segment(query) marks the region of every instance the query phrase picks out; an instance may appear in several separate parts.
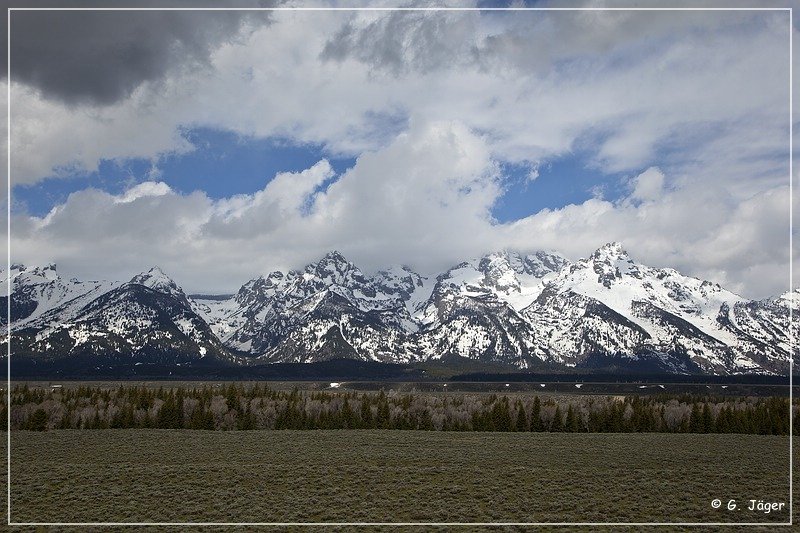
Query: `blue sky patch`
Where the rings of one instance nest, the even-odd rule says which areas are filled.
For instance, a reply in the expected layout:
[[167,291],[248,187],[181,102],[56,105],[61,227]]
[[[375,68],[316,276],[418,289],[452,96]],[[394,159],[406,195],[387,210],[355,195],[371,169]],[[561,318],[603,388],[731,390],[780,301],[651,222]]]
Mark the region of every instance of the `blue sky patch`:
[[13,203],[16,211],[25,211],[32,215],[43,216],[54,206],[65,202],[70,193],[92,187],[118,195],[135,184],[145,181],[162,181],[178,192],[185,193],[201,190],[214,200],[240,194],[249,194],[262,189],[279,172],[298,172],[309,168],[322,159],[328,159],[337,175],[355,164],[355,158],[330,157],[319,145],[306,144],[298,145],[276,138],[260,139],[244,137],[228,131],[203,128],[186,130],[183,136],[197,148],[189,153],[165,155],[154,166],[148,159],[102,160],[96,172],[74,174],[67,177],[51,177],[29,186],[15,186],[13,192]]
[[[70,177],[49,178],[30,186],[18,186],[13,189],[14,208],[42,217],[54,206],[65,202],[70,193],[92,187],[117,195],[134,185],[147,180],[162,181],[178,192],[185,193],[201,190],[214,200],[240,194],[249,194],[262,189],[279,172],[301,172],[327,157],[338,177],[327,180],[319,189],[324,190],[344,172],[355,164],[355,158],[331,158],[320,145],[307,144],[297,145],[281,139],[244,137],[228,131],[200,128],[186,131],[183,136],[197,148],[191,152],[163,156],[155,166],[147,159],[103,160],[96,172],[77,174]],[[617,174],[606,175],[593,167],[589,154],[579,153],[562,157],[541,165],[536,179],[530,180],[531,167],[526,164],[501,163],[506,189],[493,208],[491,215],[500,223],[516,220],[536,213],[545,208],[556,209],[571,204],[579,204],[597,195],[609,200],[616,200],[627,192],[624,176]]]
[[556,209],[571,204],[579,204],[595,196],[600,196],[604,199],[614,201],[625,195],[628,191],[624,175],[620,174],[607,175],[592,167],[588,156],[572,154],[541,165],[538,169],[539,176],[533,180],[529,180],[530,166],[524,165],[502,164],[501,169],[505,178],[506,190],[496,203],[491,214],[498,222],[503,223],[519,219],[536,213],[544,209]]

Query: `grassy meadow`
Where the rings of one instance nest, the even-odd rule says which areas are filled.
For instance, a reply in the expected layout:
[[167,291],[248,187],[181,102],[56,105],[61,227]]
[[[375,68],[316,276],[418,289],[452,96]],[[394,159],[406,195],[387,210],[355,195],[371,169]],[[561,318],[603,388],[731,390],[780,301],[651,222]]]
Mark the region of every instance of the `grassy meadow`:
[[[786,522],[788,512],[754,513],[745,509],[749,499],[786,502],[787,492],[788,437],[726,434],[598,434],[335,430],[226,432],[152,429],[110,430],[97,431],[59,430],[42,432],[12,431],[12,517],[15,522],[170,521],[336,522],[340,521],[479,522],[628,521],[701,522]],[[740,511],[712,510],[712,499],[738,500]]]

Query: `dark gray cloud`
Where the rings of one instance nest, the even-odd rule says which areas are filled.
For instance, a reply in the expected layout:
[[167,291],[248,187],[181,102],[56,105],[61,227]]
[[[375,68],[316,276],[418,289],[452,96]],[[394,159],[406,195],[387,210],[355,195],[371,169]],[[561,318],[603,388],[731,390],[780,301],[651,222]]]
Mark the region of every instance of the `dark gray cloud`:
[[344,25],[326,44],[321,54],[321,59],[326,60],[342,61],[349,57],[353,57],[375,69],[387,70],[396,75],[412,70],[427,72],[446,67],[453,67],[468,53],[476,34],[476,20],[478,16],[475,12],[439,12],[435,13],[421,12],[392,12],[359,28],[351,21]]
[[[60,100],[66,103],[110,104],[128,96],[142,83],[159,79],[172,69],[202,65],[217,45],[236,36],[246,21],[263,24],[269,21],[269,12],[207,11],[13,11],[11,17],[11,79],[37,87],[45,97]],[[236,1],[221,2],[209,0],[177,1],[140,0],[112,7],[269,7],[277,2]],[[83,0],[54,2],[40,1],[0,0],[2,7],[109,7],[109,3]],[[0,41],[0,55],[7,57],[7,38],[5,32]]]
[[630,57],[632,49],[642,55],[664,48],[662,40],[675,40],[692,33],[714,31],[727,26],[738,32],[749,31],[746,25],[763,20],[763,12],[687,12],[679,11],[657,12],[612,11],[556,12],[534,11],[530,12],[484,12],[480,15],[474,12],[394,12],[380,18],[354,17],[328,40],[320,56],[322,60],[342,62],[347,59],[354,59],[368,65],[375,72],[385,71],[397,75],[413,72],[426,73],[442,69],[459,69],[476,67],[486,70],[504,71],[509,68],[532,72],[544,72],[560,66],[574,69],[574,65],[566,61],[579,57],[609,57],[616,52]]

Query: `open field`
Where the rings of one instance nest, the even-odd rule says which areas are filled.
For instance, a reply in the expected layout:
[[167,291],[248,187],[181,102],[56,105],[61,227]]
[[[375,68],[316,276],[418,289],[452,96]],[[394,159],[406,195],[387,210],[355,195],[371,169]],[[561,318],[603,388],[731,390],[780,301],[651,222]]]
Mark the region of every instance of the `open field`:
[[[15,521],[579,521],[710,521],[786,522],[787,510],[766,514],[745,509],[749,499],[787,502],[788,438],[771,436],[680,434],[447,433],[412,431],[272,431],[220,432],[177,430],[109,430],[91,431],[12,432],[12,516]],[[738,500],[740,511],[712,510],[712,499]]]
[[[421,392],[432,393],[497,393],[593,395],[634,395],[681,394],[725,396],[765,396],[788,397],[788,386],[771,384],[659,383],[633,383],[562,381],[523,382],[467,381],[340,381],[276,381],[176,380],[14,380],[11,387],[27,385],[32,388],[77,388],[83,386],[113,389],[121,385],[151,388],[201,388],[205,386],[223,389],[233,382],[243,386],[255,384],[266,384],[274,390],[289,390],[328,391],[332,390],[364,392],[385,390],[401,393]],[[794,396],[800,398],[800,386],[794,386]]]

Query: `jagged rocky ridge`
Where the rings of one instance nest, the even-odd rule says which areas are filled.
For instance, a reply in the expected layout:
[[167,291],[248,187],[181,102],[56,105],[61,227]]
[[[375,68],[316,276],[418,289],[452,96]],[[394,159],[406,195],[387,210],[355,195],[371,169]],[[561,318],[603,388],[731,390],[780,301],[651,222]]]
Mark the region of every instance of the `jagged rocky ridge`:
[[[561,366],[633,369],[682,373],[760,373],[783,374],[788,373],[790,310],[798,311],[798,290],[758,302],[744,299],[713,283],[685,276],[672,269],[651,268],[634,262],[618,243],[610,243],[575,264],[555,253],[539,252],[527,256],[508,250],[459,264],[436,276],[423,276],[404,266],[368,275],[335,251],[301,270],[272,273],[247,282],[231,297],[187,296],[177,284],[156,267],[125,282],[61,280],[53,266],[27,268],[16,264],[11,270],[13,292],[11,300],[12,356],[38,361],[74,360],[78,362],[251,365],[279,362],[307,362],[345,358],[407,363],[453,356],[512,365],[526,369]],[[792,325],[795,336],[799,330],[795,320]]]

